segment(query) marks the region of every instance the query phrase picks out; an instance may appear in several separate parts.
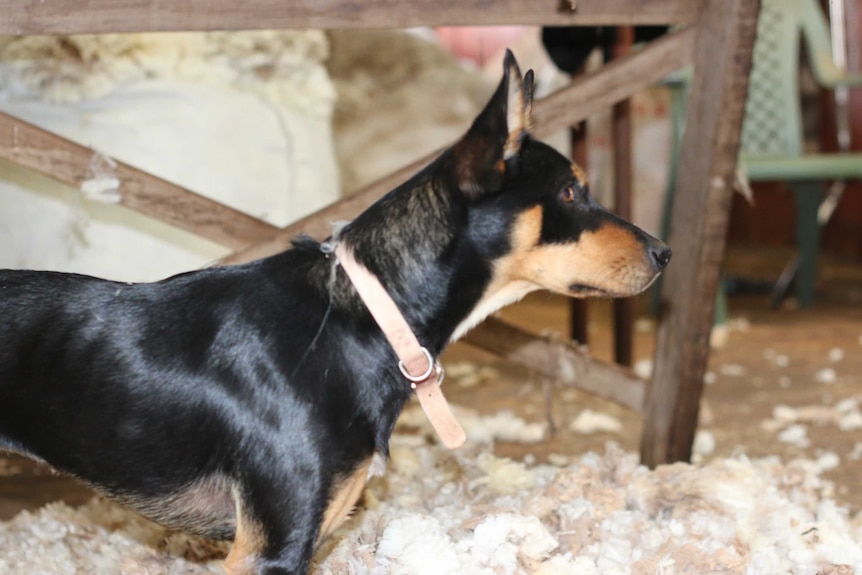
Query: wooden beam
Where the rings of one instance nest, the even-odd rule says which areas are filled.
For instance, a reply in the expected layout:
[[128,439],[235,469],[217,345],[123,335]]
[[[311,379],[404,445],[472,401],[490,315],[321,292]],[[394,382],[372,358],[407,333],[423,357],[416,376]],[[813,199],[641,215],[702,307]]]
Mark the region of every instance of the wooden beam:
[[642,411],[647,384],[627,369],[592,358],[588,353],[569,341],[540,337],[491,317],[465,335],[463,341],[528,368],[563,385],[573,386],[636,411]]
[[[612,109],[611,145],[613,150],[614,198],[614,210],[620,217],[631,221],[633,214],[633,162],[631,112],[631,98],[615,103]],[[618,298],[613,301],[614,362],[628,367],[632,367],[634,340],[633,336],[634,314],[634,298]],[[631,52],[634,40],[634,29],[630,26],[621,26],[616,28],[616,36],[613,48],[614,58],[619,58]]]
[[41,0],[0,0],[0,35],[146,32],[194,30],[237,30],[303,28],[396,28],[416,26],[467,25],[558,25],[665,24],[693,21],[699,3],[691,0],[497,0],[489,4],[488,0],[364,0],[360,1],[334,0],[188,0],[181,1],[151,0],[84,0],[73,4]]
[[[694,39],[694,29],[684,29],[652,42],[646,48],[614,61],[595,72],[584,76],[546,98],[536,101],[533,108],[534,136],[541,138],[572,125],[592,114],[629,97],[691,62]],[[345,199],[293,223],[269,240],[227,257],[220,263],[229,264],[242,263],[277,253],[287,248],[292,238],[300,234],[304,234],[321,239],[329,235],[333,222],[351,219],[383,195],[405,181],[435,158],[440,152],[435,152],[366,187]]]
[[724,252],[725,236],[733,191],[733,183],[759,7],[758,0],[705,0],[700,3],[694,74],[691,86],[669,242],[675,253],[663,284],[663,317],[658,331],[654,373],[646,400],[641,448],[642,462],[652,467],[668,462],[688,460],[691,453],[708,354],[715,296]]
[[279,228],[123,163],[112,159],[93,150],[6,114],[0,112],[0,157],[43,174],[79,190],[100,186],[108,196],[115,194],[117,203],[235,250],[272,237]]
[[628,55],[614,60],[594,72],[575,79],[570,85],[537,102],[534,106],[533,114],[534,134],[541,138],[559,131],[632,96],[650,85],[654,85],[673,72],[685,67],[692,62],[696,34],[693,28],[689,27],[669,34],[651,42],[643,48]]
[[322,239],[330,235],[333,223],[350,220],[373,204],[379,198],[405,181],[434,158],[437,152],[411,164],[322,209],[299,220],[282,229],[267,239],[252,246],[229,255],[218,262],[223,265],[233,265],[267,257],[283,251],[289,247],[292,240],[299,235],[306,235]]
[[[589,317],[589,300],[581,298],[569,298],[569,338],[582,345],[589,345],[588,321]],[[585,169],[588,164],[587,134],[588,124],[584,119],[574,127],[570,128],[570,140],[572,161]]]

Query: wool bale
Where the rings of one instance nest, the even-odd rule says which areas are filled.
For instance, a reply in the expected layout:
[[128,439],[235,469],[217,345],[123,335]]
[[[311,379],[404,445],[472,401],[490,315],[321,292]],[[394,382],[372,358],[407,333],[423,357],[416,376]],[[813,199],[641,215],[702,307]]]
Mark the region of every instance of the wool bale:
[[0,38],[0,110],[94,149],[90,178],[79,191],[9,163],[0,163],[0,266],[82,272],[127,281],[154,280],[176,272],[200,267],[228,253],[228,249],[116,205],[118,184],[107,156],[127,163],[281,227],[336,200],[340,193],[331,129],[335,91],[323,63],[329,54],[326,36],[316,31],[201,33]]

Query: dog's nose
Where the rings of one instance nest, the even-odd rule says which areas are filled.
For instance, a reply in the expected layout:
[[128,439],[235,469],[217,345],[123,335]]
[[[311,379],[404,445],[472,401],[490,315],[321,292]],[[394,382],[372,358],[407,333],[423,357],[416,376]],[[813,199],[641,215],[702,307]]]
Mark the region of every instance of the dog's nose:
[[661,270],[665,268],[669,262],[672,256],[672,250],[666,245],[662,243],[658,243],[650,246],[649,249],[650,254],[658,269]]

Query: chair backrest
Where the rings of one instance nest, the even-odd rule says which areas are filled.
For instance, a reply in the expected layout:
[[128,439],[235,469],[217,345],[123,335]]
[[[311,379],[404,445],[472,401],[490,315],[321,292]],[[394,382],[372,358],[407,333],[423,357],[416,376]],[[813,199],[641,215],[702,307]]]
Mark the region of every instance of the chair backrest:
[[742,133],[741,154],[747,157],[800,155],[803,151],[803,140],[799,91],[799,67],[800,41],[803,37],[816,79],[825,85],[830,80],[822,75],[830,75],[835,68],[833,64],[826,19],[816,0],[762,0],[750,78]]

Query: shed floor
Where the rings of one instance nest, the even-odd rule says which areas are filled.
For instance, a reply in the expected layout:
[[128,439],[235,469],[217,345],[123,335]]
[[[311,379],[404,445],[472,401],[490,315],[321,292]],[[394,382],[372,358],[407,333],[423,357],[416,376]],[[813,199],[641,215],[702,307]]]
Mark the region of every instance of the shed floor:
[[[833,258],[822,257],[816,306],[813,310],[793,310],[792,303],[777,311],[768,308],[768,294],[731,295],[729,308],[730,332],[725,345],[711,353],[699,427],[714,439],[715,449],[705,459],[743,453],[753,457],[777,455],[786,460],[798,458],[816,459],[826,454],[836,454],[840,463],[824,475],[835,483],[835,499],[857,513],[862,511],[862,414],[862,369],[862,266]],[[640,415],[570,388],[552,388],[552,417],[558,431],[541,443],[497,442],[497,455],[546,461],[551,454],[574,455],[591,450],[603,452],[606,441],[615,441],[627,450],[637,451],[641,427]],[[546,386],[534,375],[464,345],[454,345],[445,355],[444,364],[473,364],[490,367],[500,376],[473,386],[460,385],[455,377],[445,386],[448,399],[487,414],[509,409],[529,422],[546,421]],[[75,505],[89,499],[92,493],[70,479],[16,456],[0,456],[0,520],[8,519],[21,510],[35,508],[59,498]],[[527,328],[565,331],[567,323],[567,300],[545,294],[534,294],[522,303],[505,310],[504,317]],[[768,281],[776,278],[791,252],[773,248],[736,248],[729,250],[726,268],[727,276]],[[590,304],[588,329],[592,354],[607,360],[611,355],[610,302],[593,300]],[[654,327],[645,314],[646,298],[639,298],[634,355],[643,370],[653,354]],[[585,409],[610,415],[623,424],[619,432],[580,433],[570,429],[570,423]],[[780,423],[772,422],[778,404],[790,407],[778,412],[785,417]]]

